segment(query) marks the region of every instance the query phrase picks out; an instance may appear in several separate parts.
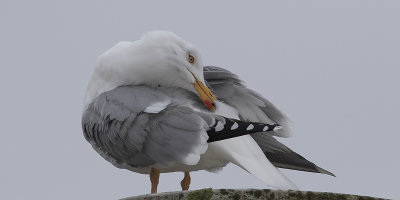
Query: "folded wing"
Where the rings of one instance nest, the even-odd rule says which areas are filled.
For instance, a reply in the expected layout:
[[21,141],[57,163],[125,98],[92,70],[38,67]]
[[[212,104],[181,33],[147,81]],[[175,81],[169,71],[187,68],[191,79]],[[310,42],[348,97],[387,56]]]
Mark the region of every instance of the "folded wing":
[[[197,163],[201,156],[207,149],[207,130],[210,125],[190,108],[186,106],[181,106],[174,103],[169,97],[158,91],[142,86],[124,86],[104,93],[99,96],[85,109],[82,120],[83,131],[86,139],[92,144],[93,148],[107,160],[119,168],[136,167],[145,167],[157,163],[166,164],[173,161],[177,161],[185,164],[192,165]],[[212,120],[208,120],[209,124]]]
[[254,91],[247,88],[243,85],[243,83],[238,76],[227,70],[219,67],[211,66],[206,66],[204,69],[204,77],[208,85],[215,93],[218,99],[232,106],[238,110],[240,119],[244,121],[248,121],[266,123],[270,124],[275,123],[279,124],[283,126],[281,130],[274,132],[274,136],[285,137],[289,137],[291,134],[290,130],[289,119],[269,101]]
[[227,70],[219,67],[211,66],[206,66],[204,69],[204,76],[208,85],[214,92],[218,99],[223,101],[238,110],[240,119],[244,121],[249,121],[274,124],[275,123],[282,125],[283,128],[270,134],[260,133],[255,133],[251,135],[262,150],[270,162],[276,167],[296,170],[320,173],[326,174],[334,176],[332,173],[317,166],[300,155],[296,153],[275,139],[272,135],[282,137],[289,137],[291,134],[289,122],[288,118],[269,101],[256,92],[245,87],[238,76]]

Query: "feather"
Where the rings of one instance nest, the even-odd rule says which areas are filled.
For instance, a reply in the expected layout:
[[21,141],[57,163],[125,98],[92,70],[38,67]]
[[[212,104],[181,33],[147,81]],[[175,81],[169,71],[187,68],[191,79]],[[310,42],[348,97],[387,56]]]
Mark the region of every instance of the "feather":
[[269,161],[265,156],[262,151],[252,137],[248,135],[244,136],[230,139],[209,144],[209,148],[214,150],[212,152],[217,152],[218,156],[224,158],[252,174],[259,179],[265,183],[266,185],[280,189],[290,189],[295,190],[298,188],[287,178],[273,165]]

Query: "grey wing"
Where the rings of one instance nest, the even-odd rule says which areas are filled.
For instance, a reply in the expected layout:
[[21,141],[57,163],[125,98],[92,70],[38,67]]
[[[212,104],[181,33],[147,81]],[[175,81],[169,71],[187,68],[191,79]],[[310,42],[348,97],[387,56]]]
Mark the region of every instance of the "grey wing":
[[227,70],[219,67],[211,66],[206,66],[204,69],[204,77],[209,87],[214,91],[217,98],[232,106],[239,111],[240,120],[265,123],[277,123],[283,126],[282,129],[273,133],[275,136],[284,137],[289,137],[291,134],[289,119],[269,101],[256,92],[245,87],[238,76]]
[[146,167],[153,164],[166,164],[175,161],[191,165],[196,164],[207,148],[207,141],[208,137],[206,131],[208,127],[207,121],[211,122],[209,119],[205,120],[189,107],[177,105],[167,96],[159,91],[142,86],[123,86],[99,95],[84,111],[82,121],[82,126],[85,138],[90,142],[95,150],[107,160],[119,168],[140,167]]
[[[291,135],[289,126],[289,119],[269,101],[256,92],[245,87],[238,76],[227,70],[219,67],[211,66],[206,66],[204,69],[204,77],[208,85],[213,91],[219,100],[221,100],[237,109],[241,120],[266,123],[278,123],[284,127],[273,135],[287,138]],[[269,134],[255,133],[251,135],[263,151],[267,158],[277,167],[305,171],[321,173],[332,175],[333,174],[317,166],[293,151],[278,141]]]

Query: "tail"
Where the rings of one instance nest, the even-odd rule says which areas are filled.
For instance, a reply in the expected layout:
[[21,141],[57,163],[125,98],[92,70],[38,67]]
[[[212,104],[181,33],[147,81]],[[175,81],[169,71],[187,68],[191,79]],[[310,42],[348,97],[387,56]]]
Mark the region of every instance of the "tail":
[[255,176],[262,181],[267,185],[279,189],[290,189],[295,190],[298,188],[287,178],[272,164],[268,160],[258,145],[252,137],[248,135],[243,136],[221,141],[214,142],[209,144],[209,148],[214,148],[216,156],[229,161],[242,168]]

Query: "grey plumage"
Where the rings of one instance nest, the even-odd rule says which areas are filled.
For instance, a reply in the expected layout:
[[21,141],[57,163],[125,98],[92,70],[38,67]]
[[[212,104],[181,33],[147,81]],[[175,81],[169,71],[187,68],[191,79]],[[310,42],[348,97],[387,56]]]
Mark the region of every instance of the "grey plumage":
[[[245,87],[239,77],[228,70],[215,66],[206,66],[204,69],[204,76],[208,85],[215,93],[218,99],[238,109],[240,119],[246,121],[253,121],[267,123],[276,123],[284,126],[282,129],[273,133],[277,136],[284,137],[290,136],[289,119],[269,101],[257,93]],[[269,134],[255,133],[251,135],[263,151],[267,158],[277,167],[303,171],[313,172],[326,174],[334,176],[332,173],[317,166],[293,151],[278,141]]]
[[[85,109],[82,120],[83,130],[85,137],[102,156],[119,168],[140,167],[145,167],[155,163],[168,164],[169,162],[178,161],[185,164],[192,164],[198,160],[189,157],[198,157],[207,150],[207,135],[206,130],[212,121],[209,117],[199,115],[187,106],[174,103],[170,98],[161,92],[142,86],[124,86],[104,93],[99,96]],[[143,111],[154,103],[164,102],[166,107],[160,113],[154,114]]]
[[[201,112],[203,105],[199,104],[199,99],[193,98],[190,102],[191,93],[183,89],[159,87],[155,89],[144,86],[122,86],[101,94],[84,110],[82,121],[82,126],[85,137],[92,145],[95,150],[107,160],[117,167],[127,169],[148,167],[155,164],[161,164],[166,165],[177,162],[187,165],[195,165],[199,160],[201,155],[207,151],[207,142],[217,141],[265,130],[272,132],[277,125],[261,123],[243,122],[227,118],[210,113],[206,110]],[[223,131],[216,132],[215,128],[219,123],[223,126]],[[234,122],[241,124],[235,130],[230,130]],[[251,124],[256,127],[252,130],[243,129]],[[196,112],[193,108],[199,109]]]
[[204,77],[209,87],[214,91],[217,98],[232,106],[238,110],[240,119],[244,121],[249,121],[267,123],[277,123],[283,126],[283,129],[273,133],[275,135],[281,137],[290,137],[290,128],[289,119],[269,101],[254,91],[249,89],[244,86],[242,81],[238,78],[238,76],[227,70],[216,66],[206,66],[204,69]]

